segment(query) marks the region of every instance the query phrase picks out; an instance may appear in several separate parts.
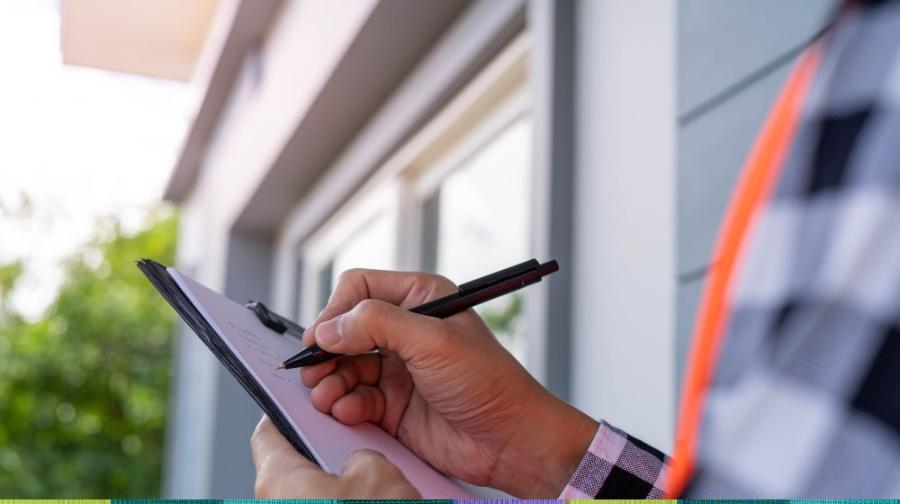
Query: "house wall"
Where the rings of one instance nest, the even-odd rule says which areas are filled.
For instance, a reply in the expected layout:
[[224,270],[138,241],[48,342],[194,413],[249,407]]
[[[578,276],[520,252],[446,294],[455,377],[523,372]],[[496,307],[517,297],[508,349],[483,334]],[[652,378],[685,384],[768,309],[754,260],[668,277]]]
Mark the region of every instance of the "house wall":
[[673,360],[675,313],[675,216],[676,64],[675,55],[676,1],[635,2],[631,0],[585,0],[577,3],[576,96],[576,180],[574,230],[574,294],[572,372],[572,403],[597,418],[603,418],[666,450],[671,446],[674,405],[674,364]]

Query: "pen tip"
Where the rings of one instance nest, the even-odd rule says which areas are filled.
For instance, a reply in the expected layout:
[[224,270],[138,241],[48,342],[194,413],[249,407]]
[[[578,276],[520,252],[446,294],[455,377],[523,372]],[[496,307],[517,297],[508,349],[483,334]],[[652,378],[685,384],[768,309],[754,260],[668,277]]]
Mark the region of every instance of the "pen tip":
[[285,365],[283,364],[280,365],[276,368],[274,369],[277,370],[285,369]]

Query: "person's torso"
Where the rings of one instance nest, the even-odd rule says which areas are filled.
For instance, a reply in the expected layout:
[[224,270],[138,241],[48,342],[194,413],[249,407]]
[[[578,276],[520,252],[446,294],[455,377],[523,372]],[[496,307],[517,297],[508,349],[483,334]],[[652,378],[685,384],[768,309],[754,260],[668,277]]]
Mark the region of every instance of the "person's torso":
[[771,196],[758,215],[744,247],[730,299],[731,310],[700,427],[696,470],[685,494],[691,497],[900,497],[900,1],[850,8],[824,41],[824,51],[804,104],[795,135]]

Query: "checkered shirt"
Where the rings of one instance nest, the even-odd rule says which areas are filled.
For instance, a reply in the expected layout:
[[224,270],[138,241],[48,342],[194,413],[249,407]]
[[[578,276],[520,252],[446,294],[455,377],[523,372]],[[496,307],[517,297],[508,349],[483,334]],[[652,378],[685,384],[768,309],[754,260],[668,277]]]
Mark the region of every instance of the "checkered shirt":
[[601,420],[599,429],[575,473],[561,495],[559,499],[628,498],[650,498],[659,499],[664,497],[664,483],[668,468],[668,459],[662,452]]
[[[824,40],[824,55],[804,102],[796,133],[771,197],[761,209],[747,243],[731,296],[732,310],[701,422],[696,471],[684,494],[689,497],[730,498],[900,498],[900,1],[850,3]],[[668,467],[660,452],[603,423],[583,461],[561,497],[659,497]]]

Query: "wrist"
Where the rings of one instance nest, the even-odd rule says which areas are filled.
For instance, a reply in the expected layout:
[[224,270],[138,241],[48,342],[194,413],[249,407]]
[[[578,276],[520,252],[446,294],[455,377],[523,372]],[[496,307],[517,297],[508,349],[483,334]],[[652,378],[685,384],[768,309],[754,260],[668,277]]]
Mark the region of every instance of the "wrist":
[[542,391],[545,397],[537,406],[531,408],[514,437],[502,450],[498,461],[493,486],[520,498],[555,498],[560,495],[586,453],[599,427],[599,423],[576,408],[553,396],[546,391]]

